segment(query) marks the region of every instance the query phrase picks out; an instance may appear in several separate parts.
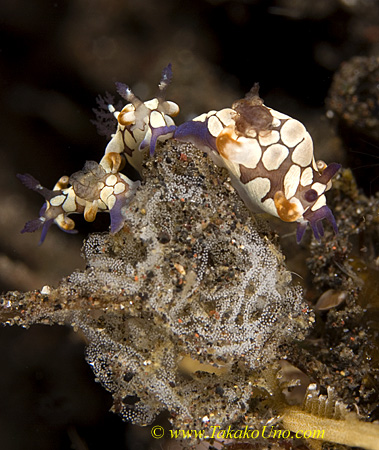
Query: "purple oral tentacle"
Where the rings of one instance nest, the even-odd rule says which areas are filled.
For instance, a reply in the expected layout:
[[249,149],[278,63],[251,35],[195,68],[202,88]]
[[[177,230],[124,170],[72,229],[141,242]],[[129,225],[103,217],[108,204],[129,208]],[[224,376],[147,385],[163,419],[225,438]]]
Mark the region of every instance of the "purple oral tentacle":
[[53,224],[54,220],[55,219],[49,219],[44,222],[42,230],[40,239],[38,245],[41,245],[44,241],[46,237],[48,231],[50,227]]
[[39,212],[39,216],[41,217],[44,216],[47,209],[47,203],[45,202],[41,208]]
[[307,228],[307,222],[300,222],[302,223],[298,223],[297,231],[296,236],[296,240],[298,244],[300,243],[302,239]]
[[331,224],[336,235],[338,234],[338,228],[333,214],[329,207],[325,206],[324,205],[325,211],[325,217]]
[[335,234],[338,234],[338,228],[334,217],[332,212],[328,206],[325,205],[315,211],[307,211],[304,215],[304,219],[308,221],[312,229],[316,239],[319,241],[324,234],[323,226],[321,220],[326,219],[332,226]]
[[313,232],[316,239],[316,240],[320,242],[321,240],[321,236],[319,234],[317,226],[317,222],[315,220],[314,222],[310,222],[310,226],[311,226]]
[[316,226],[319,234],[321,237],[324,236],[324,229],[322,223],[322,221],[321,220],[316,222]]

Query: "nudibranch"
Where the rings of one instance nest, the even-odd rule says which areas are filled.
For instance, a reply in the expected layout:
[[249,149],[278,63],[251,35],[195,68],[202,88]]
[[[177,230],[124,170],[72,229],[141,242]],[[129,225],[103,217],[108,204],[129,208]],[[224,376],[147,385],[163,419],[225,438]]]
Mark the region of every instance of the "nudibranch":
[[164,94],[172,79],[172,69],[170,63],[162,72],[158,95],[154,98],[148,101],[142,102],[131,90],[128,86],[121,83],[116,83],[118,93],[129,103],[120,111],[116,111],[112,105],[109,106],[110,112],[112,112],[117,120],[118,124],[116,132],[106,147],[105,154],[112,152],[123,154],[131,165],[140,173],[142,161],[147,150],[153,155],[158,141],[163,141],[172,137],[176,128],[173,118],[179,113],[179,106],[175,103],[171,101],[165,100]]
[[325,192],[331,188],[331,180],[341,166],[335,162],[327,166],[323,161],[315,161],[312,138],[301,122],[264,105],[258,94],[259,87],[257,83],[244,98],[235,102],[232,107],[203,114],[177,127],[173,138],[192,143],[211,157],[214,163],[227,169],[233,185],[248,207],[255,212],[266,212],[287,222],[298,222],[297,242],[300,242],[309,223],[317,240],[324,234],[322,220],[327,219],[337,234],[337,226],[333,215],[326,203]]
[[83,214],[86,221],[91,222],[95,220],[97,212],[109,212],[111,220],[111,233],[116,233],[122,228],[124,221],[122,211],[130,202],[140,184],[140,181],[133,181],[118,171],[123,163],[122,157],[116,153],[109,153],[102,158],[99,164],[94,161],[87,161],[83,169],[75,173],[71,177],[65,176],[61,177],[52,190],[45,188],[31,175],[27,174],[17,176],[25,186],[44,196],[45,202],[41,209],[39,218],[30,221],[25,224],[22,232],[33,232],[42,227],[40,244],[44,241],[49,227],[54,223],[62,230],[69,233],[75,233],[75,222],[67,216],[71,214]]

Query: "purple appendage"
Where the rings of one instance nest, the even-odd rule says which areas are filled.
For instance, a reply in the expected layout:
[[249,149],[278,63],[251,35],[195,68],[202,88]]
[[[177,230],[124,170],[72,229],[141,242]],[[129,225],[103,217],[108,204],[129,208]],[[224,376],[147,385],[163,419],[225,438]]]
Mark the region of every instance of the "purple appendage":
[[200,149],[205,146],[213,150],[218,153],[216,145],[216,138],[209,133],[207,123],[208,121],[203,122],[199,121],[188,121],[177,127],[173,137],[178,140],[184,142],[190,142],[199,147]]
[[304,217],[305,221],[298,224],[297,234],[296,236],[298,244],[302,239],[308,224],[308,222],[314,234],[315,238],[319,241],[324,234],[324,228],[323,230],[322,220],[325,219],[330,222],[336,235],[338,232],[338,228],[334,217],[332,212],[328,206],[325,205],[315,211],[308,210],[304,213]]
[[110,231],[113,235],[114,234],[121,230],[124,225],[125,221],[125,218],[122,213],[122,209],[131,201],[123,197],[116,197],[116,201],[114,205],[110,211]]
[[147,141],[145,145],[144,144],[144,140],[141,144],[141,148],[142,150],[145,146],[149,144],[150,152],[149,150],[150,157],[151,156],[153,156],[155,151],[156,144],[159,137],[167,134],[172,133],[176,130],[176,126],[174,125],[170,125],[172,126],[167,126],[159,127],[155,128],[151,127],[151,138],[149,143]]

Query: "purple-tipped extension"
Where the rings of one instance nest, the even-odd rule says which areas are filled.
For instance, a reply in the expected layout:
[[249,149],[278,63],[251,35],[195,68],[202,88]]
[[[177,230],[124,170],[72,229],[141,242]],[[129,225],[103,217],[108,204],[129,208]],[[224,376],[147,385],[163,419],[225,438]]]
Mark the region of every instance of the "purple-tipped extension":
[[159,85],[159,89],[160,91],[164,91],[171,82],[172,80],[173,75],[172,70],[172,66],[170,62],[163,70],[162,73],[161,79]]
[[324,233],[323,226],[321,220],[326,219],[332,226],[335,234],[338,234],[338,228],[333,214],[328,206],[325,205],[315,211],[307,211],[304,215],[304,219],[308,221],[313,231],[315,237],[319,242]]
[[16,174],[16,177],[21,181],[23,185],[29,189],[36,191],[40,190],[42,187],[39,181],[29,174]]
[[307,222],[300,222],[302,223],[298,223],[297,231],[296,236],[296,240],[298,244],[300,243],[302,239],[307,228]]

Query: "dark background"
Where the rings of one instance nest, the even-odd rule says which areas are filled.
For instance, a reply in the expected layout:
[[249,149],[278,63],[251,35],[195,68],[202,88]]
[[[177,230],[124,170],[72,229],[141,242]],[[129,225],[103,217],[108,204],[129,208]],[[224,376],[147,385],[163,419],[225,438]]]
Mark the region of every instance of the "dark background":
[[[367,0],[247,0],[243,1],[201,0],[182,1],[174,0],[6,0],[0,3],[0,149],[1,155],[0,178],[0,289],[37,290],[45,284],[56,284],[61,278],[84,265],[79,255],[82,240],[90,230],[105,230],[109,222],[106,214],[91,225],[76,217],[80,234],[76,236],[66,235],[53,226],[42,248],[37,246],[39,236],[18,234],[24,222],[37,216],[43,199],[22,187],[15,177],[15,173],[30,173],[50,189],[61,175],[68,175],[82,168],[86,160],[100,160],[106,143],[91,123],[96,96],[108,92],[115,94],[114,81],[129,83],[135,93],[145,100],[154,96],[162,68],[171,61],[175,75],[167,96],[181,106],[179,122],[206,111],[229,106],[248,91],[255,82],[259,82],[265,103],[304,122],[314,138],[317,156],[327,161],[345,162],[347,156],[325,115],[325,101],[335,72],[342,62],[356,55],[379,55],[378,2]],[[126,425],[116,416],[107,412],[111,404],[110,396],[93,381],[93,374],[84,361],[84,343],[80,336],[65,328],[37,326],[27,331],[14,328],[0,328],[1,355],[0,388],[0,446],[2,450],[26,449],[54,449],[147,448],[149,432]]]

